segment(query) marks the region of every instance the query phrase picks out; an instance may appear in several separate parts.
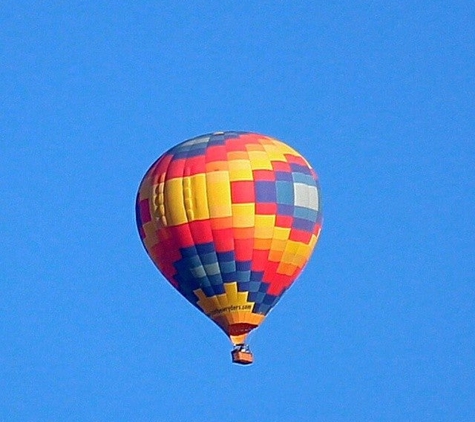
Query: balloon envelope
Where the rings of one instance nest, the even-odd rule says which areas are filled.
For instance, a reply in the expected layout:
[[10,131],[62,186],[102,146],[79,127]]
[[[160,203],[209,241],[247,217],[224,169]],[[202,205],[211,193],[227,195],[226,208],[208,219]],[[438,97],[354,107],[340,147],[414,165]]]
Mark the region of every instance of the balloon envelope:
[[317,242],[321,227],[320,190],[315,172],[305,158],[285,143],[267,136],[246,132],[216,132],[188,140],[174,147],[164,154],[153,164],[144,177],[139,189],[136,206],[137,223],[142,241],[150,257],[164,276],[188,301],[220,326],[236,345],[243,343],[248,333],[259,325],[304,268]]

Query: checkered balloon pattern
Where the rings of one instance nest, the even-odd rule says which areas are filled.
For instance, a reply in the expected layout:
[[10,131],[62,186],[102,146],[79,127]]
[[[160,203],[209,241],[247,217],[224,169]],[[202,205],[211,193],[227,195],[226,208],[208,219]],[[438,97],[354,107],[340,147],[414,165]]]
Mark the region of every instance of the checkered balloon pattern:
[[136,206],[137,223],[142,241],[150,257],[169,282],[192,304],[218,324],[235,343],[242,342],[248,332],[257,327],[298,276],[306,264],[317,242],[322,222],[319,185],[316,174],[305,158],[285,143],[267,136],[245,132],[216,132],[188,140],[172,148],[158,159],[147,172],[139,188]]

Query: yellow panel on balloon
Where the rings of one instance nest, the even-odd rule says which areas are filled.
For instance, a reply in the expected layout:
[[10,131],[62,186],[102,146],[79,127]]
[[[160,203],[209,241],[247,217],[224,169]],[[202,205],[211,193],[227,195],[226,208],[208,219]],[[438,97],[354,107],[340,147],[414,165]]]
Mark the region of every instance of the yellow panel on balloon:
[[226,217],[232,215],[231,198],[231,191],[229,177],[229,173],[226,171],[215,171],[207,174],[206,178],[207,198],[210,217],[215,218]]
[[251,151],[250,150],[249,155],[251,166],[253,170],[272,170],[273,168],[272,164],[266,152],[264,151]]
[[228,162],[229,170],[229,181],[238,181],[253,180],[253,175],[251,166],[248,160],[233,160]]
[[242,227],[253,227],[255,224],[255,204],[232,204],[233,226],[237,228]]
[[275,216],[273,215],[255,215],[255,238],[261,239],[272,238],[274,232]]
[[293,258],[292,264],[300,268],[304,268],[303,267],[308,260],[308,256],[306,255],[300,254],[300,252],[299,250],[299,254],[295,255],[294,260]]
[[273,234],[273,238],[277,240],[286,240],[289,238],[291,229],[289,228],[275,227],[274,230]]
[[209,214],[208,197],[207,193],[206,174],[197,174],[189,177],[190,181],[190,186],[191,190],[194,194],[191,198],[192,207],[194,216],[190,221],[197,220],[201,220],[208,219],[210,215]]
[[264,145],[264,148],[267,154],[268,158],[272,161],[276,161],[287,162],[287,160],[284,155],[283,151],[275,145],[273,144],[267,144],[269,145]]
[[280,149],[283,154],[289,154],[300,157],[302,156],[294,150],[294,149],[287,145],[277,140],[274,140],[274,144]]
[[177,178],[166,181],[165,186],[164,193],[165,199],[164,203],[165,209],[165,213],[167,224],[173,226],[186,223],[187,219],[186,213],[184,205],[184,198],[183,185],[182,178]]
[[283,256],[284,261],[289,263],[292,262],[293,256],[298,253],[301,242],[297,242],[295,241],[289,240],[286,245],[284,252],[284,258]]

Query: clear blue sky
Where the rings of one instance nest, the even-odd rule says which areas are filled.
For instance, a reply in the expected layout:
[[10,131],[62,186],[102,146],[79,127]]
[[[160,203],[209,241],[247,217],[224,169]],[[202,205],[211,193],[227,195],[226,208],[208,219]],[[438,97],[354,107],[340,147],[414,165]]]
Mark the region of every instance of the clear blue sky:
[[[233,1],[59,2],[4,1],[0,13],[0,421],[366,421],[475,421],[475,7],[472,1]],[[324,201],[324,222],[321,240],[307,269],[250,340],[256,361],[250,368],[230,364],[230,344],[220,330],[185,301],[163,279],[144,252],[135,227],[134,203],[137,187],[148,166],[166,149],[185,139],[216,130],[249,130],[271,135],[289,143],[307,157],[320,175]]]

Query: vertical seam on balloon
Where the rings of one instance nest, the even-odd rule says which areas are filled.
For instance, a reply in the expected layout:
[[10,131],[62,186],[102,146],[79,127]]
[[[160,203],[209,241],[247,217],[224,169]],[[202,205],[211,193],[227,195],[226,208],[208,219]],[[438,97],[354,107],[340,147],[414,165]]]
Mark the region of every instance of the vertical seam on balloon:
[[[288,259],[288,265],[294,266],[293,275],[295,272],[297,267],[293,263],[297,254],[299,250],[301,241],[295,250],[291,255],[290,259]],[[297,210],[297,206],[295,203],[298,202],[297,196],[297,192],[295,188],[296,183],[294,179],[294,172],[292,172],[293,184],[294,188],[294,218],[296,218],[295,213]],[[292,281],[292,275],[286,274],[289,278],[287,281],[288,285],[283,286],[282,294],[289,289],[295,278]],[[308,191],[309,187],[305,183],[305,192],[307,201],[306,205],[308,205]],[[304,216],[308,217],[310,213],[308,207],[304,207],[306,208]],[[291,231],[289,235],[289,243],[290,241],[290,234],[292,233],[293,227],[291,227]],[[284,252],[285,254],[285,249]]]
[[[149,168],[149,169],[143,178],[139,186],[136,199],[136,204],[140,204],[140,198],[142,194],[143,187],[142,186],[144,182],[147,178],[150,178],[149,172],[158,160]],[[155,265],[157,266],[151,256],[145,243],[145,238],[141,238],[142,244],[147,254]],[[151,214],[150,205],[150,196],[147,202],[147,204],[151,218],[152,224],[155,231],[156,231],[155,226],[153,220],[153,214]],[[139,215],[140,227],[141,230],[144,231],[144,222],[143,222],[141,214],[137,214]]]
[[[294,206],[292,219],[292,224],[290,228],[289,235],[286,241],[286,245],[285,245],[282,258],[285,256],[286,250],[288,246],[291,241],[290,237],[295,223],[294,219],[296,218],[295,213],[297,206],[296,207],[297,192],[295,188],[295,184],[294,173],[291,168],[292,181],[292,185],[294,200]],[[276,296],[277,300],[272,307],[276,304],[287,290],[288,290],[295,280],[295,277],[292,281],[292,275],[284,274],[289,278],[287,282],[288,284],[287,286],[283,285],[280,294]],[[298,252],[300,246],[299,244],[295,251],[291,255],[291,259],[288,259],[286,265],[293,265],[294,260]],[[297,157],[302,157],[300,153],[291,147],[286,145],[286,147],[290,149],[290,151],[286,153]],[[282,144],[282,142],[278,140],[278,144]],[[295,274],[296,265],[293,272]],[[308,215],[308,209],[306,213]],[[289,167],[291,164],[289,162]]]
[[[270,262],[270,254],[272,250],[272,244],[275,238],[275,231],[277,224],[278,211],[277,192],[277,183],[275,184],[276,196],[276,210],[274,216],[274,222],[272,230],[272,235],[270,244],[267,253],[267,261],[265,262]],[[265,283],[264,278],[264,276],[266,272],[265,268],[264,271],[262,283],[267,284],[269,289],[272,283],[272,279],[271,281],[270,279],[268,283]],[[259,141],[259,142],[264,148],[264,142],[262,142],[262,138],[260,136]],[[269,311],[264,313],[264,315],[267,315],[270,310],[269,308]],[[269,138],[268,139],[273,143],[273,139]],[[253,313],[254,311],[255,306],[256,308],[257,303],[256,303],[253,309]],[[256,197],[256,203],[257,201],[257,195]],[[266,295],[267,293],[267,289],[265,293]],[[259,305],[263,303],[262,301]],[[265,147],[264,150],[265,152]]]
[[[185,153],[182,180],[182,186],[183,202],[185,210],[186,227],[189,232],[194,244],[196,249],[196,239],[191,229],[190,222],[188,215],[186,211],[185,200],[185,193],[184,184],[186,168],[187,162],[192,148],[189,145]],[[205,272],[206,278],[210,287],[212,284],[209,279],[209,274],[208,276],[207,270],[201,258],[201,255],[197,252],[197,256],[199,261]],[[206,314],[205,310],[198,305],[199,297],[196,303],[196,305],[201,309],[204,314]],[[204,295],[204,296],[208,297],[204,291],[200,283],[200,288]],[[217,300],[216,295],[209,299],[213,299],[214,302]],[[193,292],[195,296],[197,295]],[[219,299],[218,302],[219,305]]]
[[[229,166],[229,160],[226,161],[227,169],[230,194],[231,222],[233,222],[233,214],[232,199],[231,184]],[[237,267],[235,247],[236,246],[234,237],[234,233],[232,237],[231,235],[232,246],[232,250],[234,255],[234,264],[235,270],[237,273]],[[223,141],[223,145],[225,149],[226,153],[226,158],[228,158],[228,152],[226,139],[224,136]],[[228,298],[226,288],[224,294],[226,298],[226,301],[230,300]],[[229,282],[225,282],[223,278],[223,289],[226,283],[227,284],[234,282],[233,281]],[[236,289],[237,287],[237,280],[233,280],[236,284]],[[232,225],[234,223],[231,223],[231,228],[235,228]],[[213,238],[214,241],[214,235],[212,232]]]
[[[232,197],[232,192],[231,181],[230,179],[231,201],[231,207],[233,226],[233,241],[235,238],[235,230],[239,229],[240,228],[234,226],[234,214],[233,207],[234,203]],[[251,174],[252,172],[252,167],[250,161],[250,157],[247,150],[245,143],[246,141],[241,141],[240,136],[235,139],[239,139],[242,143],[243,142],[242,147],[242,152],[246,153],[247,157],[247,161],[249,162],[249,166],[251,167]],[[236,274],[238,272],[237,265],[237,255],[235,251]],[[240,282],[236,279],[236,287],[238,290],[239,284]],[[236,242],[234,242],[234,248],[233,248],[236,252]],[[249,269],[249,274],[250,276],[251,269]],[[252,265],[252,257],[251,259],[251,267]],[[254,202],[254,208],[255,206],[255,200]],[[255,216],[254,218],[254,224],[255,222]]]
[[[203,201],[207,208],[209,230],[211,234],[212,242],[214,250],[213,252],[218,268],[220,268],[219,263],[218,257],[215,245],[215,239],[214,241],[213,231],[211,227],[211,219],[209,207],[207,184],[206,158],[206,155],[209,148],[209,143],[213,135],[214,134],[209,134],[207,144],[202,158],[204,166],[204,172],[203,170],[204,180],[204,193],[206,196],[206,201]],[[218,293],[215,289],[215,287],[210,278],[214,274],[208,274],[208,270],[204,264],[202,263],[204,269],[209,281],[209,286],[214,293],[213,300],[215,302],[220,306],[217,307],[223,307],[219,295],[224,293]],[[193,235],[193,231],[190,228],[193,239],[195,239]],[[220,272],[219,275],[222,281],[222,275]],[[224,291],[224,285],[223,288]]]
[[[165,153],[158,159],[156,161],[153,165],[152,175],[153,177],[151,181],[150,188],[151,190],[149,198],[149,211],[152,217],[152,223],[158,240],[158,232],[160,228],[156,221],[154,209],[155,191],[155,182],[159,179],[160,175],[157,172],[157,167],[159,166],[159,162],[167,156],[170,152],[170,150]],[[165,169],[164,174],[166,175],[172,160],[170,159]],[[164,275],[160,268],[158,264],[152,259],[155,264],[163,275]],[[174,243],[176,247],[176,242],[174,242]],[[163,227],[166,229],[168,227]],[[150,254],[148,255],[152,258]]]
[[[155,195],[155,187],[154,189],[155,182],[159,181],[160,175],[161,174],[156,174],[156,169],[155,167],[153,174],[154,176],[152,186],[152,196],[153,202],[150,206],[154,207]],[[165,178],[166,180],[166,175],[170,166],[172,159],[170,159],[164,171]],[[157,159],[157,164],[163,158],[169,154],[169,152],[166,152],[158,161]],[[158,231],[158,226],[155,221],[155,218],[154,221],[154,225],[157,229]],[[151,214],[155,217],[155,212],[152,212],[152,210],[150,210]],[[165,180],[164,181],[164,190],[165,188]],[[167,225],[164,227],[168,227],[168,222]],[[165,218],[166,220],[166,216],[165,214]]]
[[[216,250],[216,245],[215,230],[213,230],[211,222],[212,216],[211,218],[211,213],[209,199],[207,169],[206,167],[208,163],[209,154],[210,148],[209,144],[207,149],[206,147],[204,159],[205,165],[205,172],[204,170],[205,178],[205,187],[206,195],[207,201],[206,199],[206,204],[208,208],[208,213],[210,221],[210,227],[211,235],[213,243],[215,250],[216,260],[220,271],[220,275],[223,289],[226,295],[226,291],[224,288],[224,284],[222,267],[221,262],[219,258],[218,253]],[[212,283],[212,288],[219,303],[221,307],[227,306],[221,302],[219,295],[224,293],[216,293],[215,287]],[[210,135],[210,142],[213,135]],[[223,147],[224,145],[224,138],[223,140]]]
[[[298,151],[294,150],[296,156],[301,157],[309,169],[311,169],[311,165]],[[298,252],[301,248],[301,241],[298,247],[292,256],[291,262],[294,262],[295,258],[298,254]],[[289,285],[284,287],[283,293],[289,289],[298,276],[298,275],[291,280]],[[307,205],[308,205],[310,185],[305,183],[306,188],[305,193],[307,196]],[[305,215],[309,218],[309,221],[311,221],[311,210],[309,206],[307,206]],[[314,186],[317,191],[317,201],[318,199],[318,190],[316,186],[315,178],[312,174],[312,179],[314,182]],[[300,272],[302,271],[308,261],[308,258],[300,270]],[[294,272],[295,273],[299,267],[295,265]],[[313,235],[315,228],[314,226],[312,232]],[[314,225],[317,223],[314,221]],[[295,196],[295,189],[294,194]]]
[[[233,223],[234,219],[233,207],[232,206],[233,202],[232,201],[231,180],[229,168],[228,150],[227,145],[226,138],[224,141],[224,146],[226,151],[226,155],[228,167],[227,172],[228,170],[228,177],[230,193],[231,219],[231,228],[234,229]],[[234,254],[234,263],[235,271],[237,272],[236,252],[235,251],[236,246],[235,242],[234,233],[231,239],[233,244],[232,249],[232,250]],[[237,283],[237,280],[234,281]]]
[[[295,250],[290,256],[290,259],[286,260],[288,261],[287,265],[293,265],[293,274],[295,274],[297,266],[296,267],[293,263],[298,252],[300,247],[300,241],[299,244]],[[280,295],[280,297],[288,290],[293,283],[295,281],[296,277],[292,279],[293,275],[289,274],[285,274],[288,278],[287,285],[284,285]],[[298,202],[297,195],[297,191],[295,187],[297,183],[294,178],[294,173],[292,170],[292,175],[294,195],[294,214],[293,219],[297,218],[295,214],[297,207],[296,202]],[[305,184],[305,191],[307,202],[308,200],[308,186],[309,185]],[[296,157],[301,157],[300,153],[294,150],[295,151],[291,154]],[[304,216],[309,216],[309,211],[308,207],[304,207],[306,208]],[[293,227],[291,227],[291,232],[290,230],[288,242],[290,242],[290,234],[292,233]],[[285,248],[284,253],[285,255]]]
[[[193,235],[193,231],[191,230],[190,221],[187,210],[186,203],[185,179],[187,164],[191,148],[191,146],[187,145],[186,147],[182,173],[181,175],[182,193],[183,197],[182,198],[185,214],[184,212],[186,222],[185,226],[191,237],[195,248],[197,253],[196,255],[203,269],[205,269],[203,262],[199,253],[196,247],[197,246],[195,237]],[[205,294],[202,287],[200,282],[200,288],[203,292]],[[189,143],[191,141],[184,141]],[[196,277],[192,274],[193,278]],[[192,213],[194,211],[191,209]],[[207,278],[207,273],[205,277]]]
[[[157,165],[160,159],[162,159],[169,155],[172,155],[163,173],[164,175],[163,194],[165,198],[166,179],[168,171],[173,160],[174,154],[172,154],[173,147],[160,157],[157,161]],[[155,191],[154,193],[155,188],[153,187],[156,181],[160,178],[160,174],[156,174],[156,167],[153,172],[153,182],[151,186],[152,192],[152,197],[151,195],[152,200],[155,200]],[[159,225],[155,222],[155,214],[150,210],[153,216],[153,225],[158,238],[158,232],[160,229]],[[173,237],[173,244],[176,249],[179,250],[179,244]],[[174,280],[177,286],[172,285],[180,292],[179,286],[180,287],[179,283]],[[175,273],[172,277],[176,276],[178,274],[178,270],[174,266],[172,262],[172,265],[175,269]],[[163,230],[169,230],[168,221],[166,227],[164,224]],[[149,207],[153,207],[155,204],[149,204]],[[165,220],[166,218],[166,208],[165,210]]]
[[[313,187],[315,188],[316,192],[317,207],[316,212],[317,214],[314,222],[312,223],[314,224],[312,232],[312,236],[315,234],[316,227],[319,219],[320,213],[320,193],[318,184],[317,175],[315,171],[312,167],[309,161],[303,156],[302,157],[303,161],[305,162],[307,166],[310,170],[310,175],[313,181]],[[309,260],[308,257],[300,269],[299,275],[302,272]],[[311,219],[312,215],[312,212],[309,205],[307,214]],[[311,237],[308,245],[310,245],[312,241],[312,237]],[[307,193],[309,188],[307,186]],[[310,257],[312,251],[310,251]]]
[[[254,178],[254,173],[252,170],[252,166],[251,164],[252,179],[254,187],[254,205],[255,209],[254,224],[254,237],[252,254],[251,261],[250,278],[249,282],[251,282],[252,267],[252,263],[253,263],[256,257],[256,243],[257,245],[256,231],[255,226],[256,228],[257,205],[257,193],[256,182]],[[256,301],[250,301],[249,299],[250,291],[248,291],[247,300],[254,305],[251,311],[253,314],[256,305]],[[261,137],[259,134],[256,142],[262,145],[261,141]],[[246,147],[246,152],[250,162],[251,160],[248,151]],[[263,280],[259,281],[262,285]],[[275,220],[274,223],[275,226]],[[268,254],[269,256],[269,251]],[[264,271],[263,274],[264,276]]]

